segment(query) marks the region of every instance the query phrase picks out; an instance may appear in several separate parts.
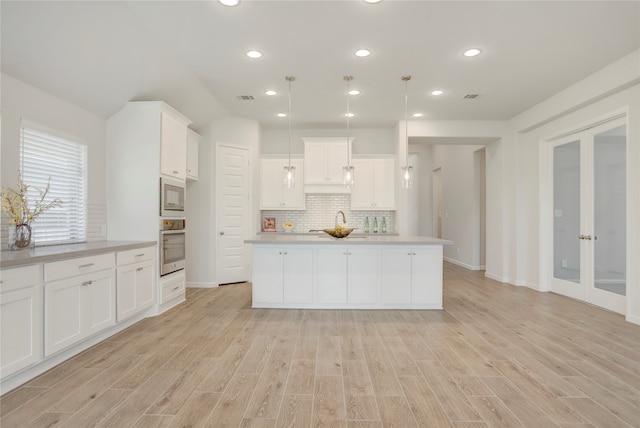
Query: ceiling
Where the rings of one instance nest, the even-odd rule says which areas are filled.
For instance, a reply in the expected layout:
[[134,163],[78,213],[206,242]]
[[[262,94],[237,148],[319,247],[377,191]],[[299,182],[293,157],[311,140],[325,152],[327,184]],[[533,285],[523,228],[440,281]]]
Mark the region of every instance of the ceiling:
[[[1,1],[1,71],[106,118],[130,100],[165,100],[201,125],[228,115],[255,119],[265,128],[287,128],[287,119],[277,118],[275,113],[287,111],[287,74],[297,77],[292,86],[292,127],[297,128],[340,128],[346,125],[346,75],[354,76],[351,86],[363,92],[350,98],[351,111],[356,115],[349,122],[353,128],[390,128],[405,117],[403,75],[413,76],[408,85],[408,113],[421,112],[426,120],[506,120],[640,47],[640,1],[495,1],[410,1],[388,0],[373,5],[358,1],[242,1],[238,7],[224,7],[216,1],[73,1]],[[462,51],[471,47],[483,48],[483,53],[475,58],[462,57]],[[363,46],[374,51],[369,58],[358,58],[352,53]],[[253,48],[265,53],[261,59],[249,59],[243,54]],[[278,96],[263,95],[266,89],[278,90]],[[446,91],[437,97],[430,94],[434,88]],[[237,100],[242,95],[254,96],[254,101]],[[462,99],[466,94],[479,94],[474,100]]]

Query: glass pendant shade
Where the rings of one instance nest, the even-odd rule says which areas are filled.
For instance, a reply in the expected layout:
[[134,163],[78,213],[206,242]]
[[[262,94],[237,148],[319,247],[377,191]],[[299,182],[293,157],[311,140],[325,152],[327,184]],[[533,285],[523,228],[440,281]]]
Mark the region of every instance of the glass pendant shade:
[[352,166],[347,166],[343,167],[343,182],[344,186],[348,188],[352,188],[353,187],[354,179],[354,167]]
[[405,189],[411,189],[413,186],[413,167],[408,165],[404,167],[401,167],[402,179],[402,187]]
[[283,183],[284,187],[288,189],[292,189],[295,188],[295,169],[297,169],[293,166],[285,166],[283,169]]

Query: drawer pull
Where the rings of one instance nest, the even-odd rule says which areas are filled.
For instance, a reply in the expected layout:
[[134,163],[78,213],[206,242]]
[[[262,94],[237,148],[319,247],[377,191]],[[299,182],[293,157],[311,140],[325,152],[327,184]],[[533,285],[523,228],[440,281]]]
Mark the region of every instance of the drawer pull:
[[177,286],[173,288],[173,291],[175,291],[181,288],[179,287],[181,286]]
[[140,267],[135,270],[137,271],[141,271],[145,269],[142,267]]
[[84,286],[91,285],[92,283],[92,281],[90,280],[88,281],[86,281],[82,282],[82,286]]
[[145,253],[141,253],[134,256],[135,257],[141,257],[145,255]]
[[94,263],[87,263],[89,264],[79,265],[78,268],[83,268],[90,267],[94,265]]

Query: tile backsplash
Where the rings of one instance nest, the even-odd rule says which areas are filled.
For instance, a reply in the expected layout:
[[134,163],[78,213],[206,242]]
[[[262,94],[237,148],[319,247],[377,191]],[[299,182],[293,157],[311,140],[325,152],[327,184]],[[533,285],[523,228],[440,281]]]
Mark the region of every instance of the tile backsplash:
[[[379,231],[381,231],[382,218],[386,217],[387,233],[394,233],[395,211],[350,211],[350,194],[306,194],[306,210],[261,210],[261,219],[268,217],[276,217],[277,231],[282,231],[282,223],[290,221],[295,224],[294,232],[306,232],[311,229],[320,229],[334,226],[336,212],[342,210],[345,214],[348,226],[355,228],[357,232],[364,232],[365,217],[368,216],[372,232],[374,216],[378,218]],[[342,223],[342,217],[338,222]]]

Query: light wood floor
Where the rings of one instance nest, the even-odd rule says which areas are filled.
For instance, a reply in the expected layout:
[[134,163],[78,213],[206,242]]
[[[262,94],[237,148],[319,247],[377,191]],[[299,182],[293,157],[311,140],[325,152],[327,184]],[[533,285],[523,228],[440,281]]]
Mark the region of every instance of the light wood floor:
[[535,292],[485,279],[482,274],[445,264],[444,311],[285,310],[252,310],[250,284],[236,284],[213,289],[189,289],[187,303],[132,327],[2,397],[0,425],[4,428],[20,426],[111,427],[285,427],[539,427],[640,427],[640,327],[627,323],[621,316],[556,295]]

